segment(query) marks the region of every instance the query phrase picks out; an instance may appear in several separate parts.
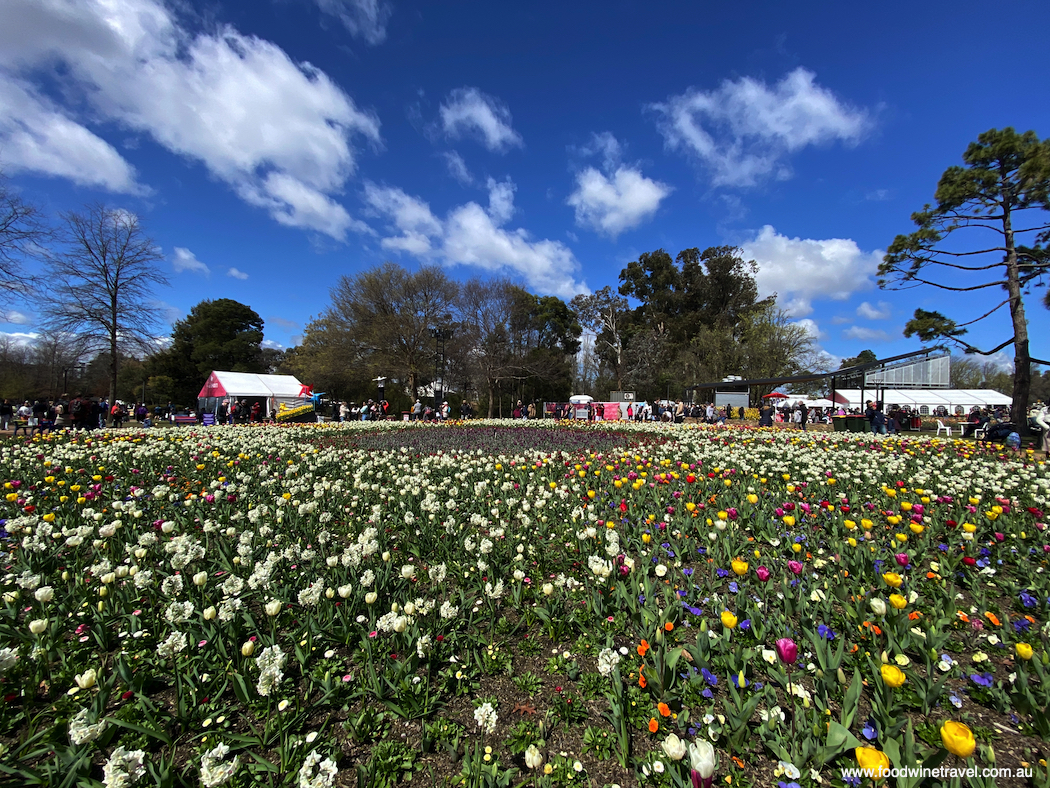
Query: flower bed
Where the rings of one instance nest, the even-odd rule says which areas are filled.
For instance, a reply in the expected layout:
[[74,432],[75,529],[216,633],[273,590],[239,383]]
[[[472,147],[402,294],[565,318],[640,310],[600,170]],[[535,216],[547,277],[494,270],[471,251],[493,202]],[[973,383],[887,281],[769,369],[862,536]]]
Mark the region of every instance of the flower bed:
[[[691,777],[745,786],[870,784],[840,770],[938,763],[1034,769],[1044,781],[1050,704],[1046,511],[1050,482],[1046,464],[967,441],[659,425],[610,430],[606,426],[404,424],[196,428],[173,433],[112,432],[80,437],[52,435],[1,445],[4,596],[0,619],[0,773],[13,783],[242,785],[392,785],[414,774],[423,784],[688,785]],[[930,777],[897,785],[948,785]]]

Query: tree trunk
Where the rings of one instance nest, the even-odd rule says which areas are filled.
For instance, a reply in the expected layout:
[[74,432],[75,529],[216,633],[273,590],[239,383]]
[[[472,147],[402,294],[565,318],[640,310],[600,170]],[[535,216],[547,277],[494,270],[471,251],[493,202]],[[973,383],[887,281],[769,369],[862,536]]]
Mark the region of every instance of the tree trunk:
[[[1006,252],[1007,282],[1007,290],[1014,333],[1014,346],[1015,350],[1011,418],[1021,434],[1027,433],[1027,404],[1031,383],[1031,368],[1028,333],[1019,277],[1019,270],[1009,202],[1010,196],[1008,191],[1003,200],[1003,222]],[[1004,191],[1009,190],[1003,178]]]
[[410,392],[409,396],[410,400],[410,409],[418,397],[418,377],[415,371],[409,373],[409,384]]
[[495,382],[492,378],[488,378],[488,413],[487,418],[492,419],[494,414],[495,394]]

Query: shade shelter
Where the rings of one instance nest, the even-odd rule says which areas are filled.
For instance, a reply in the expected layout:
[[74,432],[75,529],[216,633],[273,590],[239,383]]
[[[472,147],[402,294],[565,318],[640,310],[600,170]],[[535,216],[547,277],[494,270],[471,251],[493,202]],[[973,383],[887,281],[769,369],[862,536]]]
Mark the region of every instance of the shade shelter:
[[937,408],[942,406],[946,408],[949,414],[960,414],[969,412],[973,407],[985,407],[1010,406],[1012,401],[1010,397],[990,389],[971,390],[949,389],[883,389],[879,391],[854,389],[837,389],[836,400],[850,408],[863,409],[866,400],[880,400],[887,409],[894,405],[907,406],[921,414],[928,415],[934,413]]
[[206,413],[215,413],[222,400],[244,399],[250,404],[258,400],[264,406],[266,417],[272,417],[275,410],[283,403],[289,408],[294,408],[302,405],[309,401],[309,397],[300,381],[292,375],[273,375],[219,371],[212,371],[198,396],[200,410]]

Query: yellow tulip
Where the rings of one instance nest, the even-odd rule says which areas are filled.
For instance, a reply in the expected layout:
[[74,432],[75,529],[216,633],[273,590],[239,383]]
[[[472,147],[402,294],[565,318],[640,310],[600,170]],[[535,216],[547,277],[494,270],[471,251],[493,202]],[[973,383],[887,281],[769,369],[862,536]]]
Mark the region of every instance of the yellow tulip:
[[728,611],[724,611],[721,615],[721,621],[724,626],[729,629],[732,629],[736,627],[738,620],[735,615]]
[[1027,661],[1031,660],[1033,656],[1033,649],[1031,645],[1027,643],[1017,643],[1015,646],[1015,650],[1017,654],[1022,660]]
[[717,514],[718,519],[724,521],[728,520],[728,515],[727,511],[722,510],[724,511],[719,511]]
[[731,562],[732,571],[738,576],[744,576],[748,570],[748,563],[738,558]]
[[909,529],[916,535],[921,535],[924,530],[924,526],[918,523],[913,523],[909,524]]
[[963,530],[968,533],[974,533],[976,530],[976,525],[969,523],[963,523]]
[[752,504],[756,504],[758,501],[758,496],[752,493],[747,496],[748,503]]
[[903,583],[901,576],[893,572],[889,572],[882,575],[883,580],[890,586],[894,588],[899,588]]
[[857,747],[855,750],[855,756],[860,767],[870,779],[877,780],[883,779],[888,773],[890,768],[890,762],[888,756],[883,752],[871,747]]
[[907,605],[907,600],[902,595],[896,594],[890,594],[889,599],[890,603],[895,609],[900,610],[904,609]]
[[796,521],[794,517],[790,515],[785,515],[783,518],[783,523],[789,527],[793,527]]
[[965,724],[947,720],[941,728],[941,736],[944,747],[951,753],[961,758],[968,758],[973,754],[976,744],[973,734]]
[[856,527],[856,523],[853,521],[848,519],[843,522],[847,530],[854,530]]
[[892,688],[897,688],[903,685],[906,680],[906,676],[896,665],[883,664],[880,669],[882,678],[886,685]]

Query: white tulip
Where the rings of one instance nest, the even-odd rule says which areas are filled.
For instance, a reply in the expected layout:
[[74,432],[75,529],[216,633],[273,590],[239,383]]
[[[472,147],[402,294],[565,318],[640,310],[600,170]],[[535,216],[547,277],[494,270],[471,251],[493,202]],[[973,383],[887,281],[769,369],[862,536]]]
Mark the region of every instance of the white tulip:
[[526,766],[530,769],[537,769],[544,764],[544,757],[534,743],[527,748],[525,755],[525,760]]
[[713,776],[715,768],[715,754],[713,746],[710,742],[703,740],[699,740],[689,745],[689,752],[691,764],[691,768],[697,772],[702,779],[708,779]]
[[203,611],[203,616],[206,621],[210,621],[215,619],[217,615],[216,607],[210,606]]
[[884,616],[887,611],[887,607],[885,601],[879,598],[872,598],[869,602],[872,612],[879,616]]
[[82,673],[75,675],[75,680],[78,687],[82,689],[89,689],[95,686],[97,679],[97,675],[95,669],[88,669]]
[[36,619],[29,622],[29,628],[32,634],[38,635],[44,632],[48,625],[48,619]]
[[374,603],[377,599],[377,592],[368,592],[365,597],[366,604],[370,605]]
[[202,571],[194,575],[192,579],[195,586],[199,587],[203,587],[207,583],[208,577],[207,572]]
[[271,600],[265,604],[264,609],[267,616],[274,617],[280,613],[282,605],[280,601],[276,600]]
[[50,586],[42,586],[36,590],[34,595],[37,601],[44,603],[50,602],[54,596],[54,589]]
[[242,656],[246,657],[250,657],[254,654],[256,645],[254,641],[248,640],[243,643],[241,649]]
[[415,575],[416,571],[415,567],[411,565],[404,565],[401,569],[401,575],[404,579],[409,580],[413,579]]
[[676,734],[672,733],[662,742],[662,749],[669,758],[675,761],[682,760],[686,753],[686,744]]

